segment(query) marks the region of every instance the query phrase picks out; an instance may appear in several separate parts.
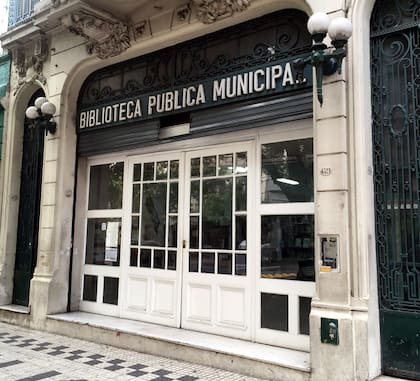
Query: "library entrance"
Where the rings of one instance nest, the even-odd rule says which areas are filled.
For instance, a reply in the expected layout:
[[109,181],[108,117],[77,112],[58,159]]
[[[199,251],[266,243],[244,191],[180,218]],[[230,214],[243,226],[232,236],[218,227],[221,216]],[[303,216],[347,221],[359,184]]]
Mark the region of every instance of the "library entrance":
[[314,264],[314,208],[312,119],[313,115],[312,70],[306,70],[302,76],[294,72],[293,61],[311,52],[311,38],[306,28],[307,14],[293,9],[285,9],[239,25],[97,70],[87,77],[80,90],[77,108],[78,162],[75,234],[74,241],[78,255],[74,258],[73,284],[78,293],[72,300],[73,307],[90,312],[309,351],[309,312],[315,287]]
[[[124,162],[91,166],[86,251],[83,304],[85,308],[94,312],[117,312],[118,299],[122,300],[120,316],[145,321],[250,339],[250,274],[247,270],[247,216],[248,162],[249,152],[247,145],[241,144],[214,149],[152,156],[136,156]],[[117,190],[122,186],[118,181],[123,181],[123,193],[128,198],[122,203],[123,196]],[[93,295],[98,288],[102,291],[102,295]],[[117,206],[116,210],[106,206]]]
[[[84,214],[85,232],[85,249],[80,310],[109,315],[277,345],[282,345],[305,350],[309,349],[309,310],[314,288],[313,190],[312,169],[313,157],[311,131],[303,128],[294,139],[284,140],[279,133],[260,138],[261,128],[248,133],[252,139],[241,143],[218,144],[201,149],[170,150],[166,153],[133,155],[87,160],[86,202]],[[236,133],[229,137],[234,142]]]

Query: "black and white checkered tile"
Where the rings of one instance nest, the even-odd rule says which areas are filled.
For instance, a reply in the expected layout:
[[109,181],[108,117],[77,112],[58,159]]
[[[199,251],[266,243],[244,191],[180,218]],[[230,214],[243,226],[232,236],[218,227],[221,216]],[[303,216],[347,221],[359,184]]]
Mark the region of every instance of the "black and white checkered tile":
[[[88,368],[86,374],[94,374],[97,370],[109,372],[108,380],[131,379],[138,379],[150,381],[181,381],[212,380],[210,373],[204,379],[196,370],[192,370],[195,365],[184,363],[188,366],[176,366],[177,362],[167,359],[168,367],[161,365],[166,362],[161,358],[145,355],[139,356],[140,361],[148,356],[159,360],[136,362],[134,357],[122,358],[115,358],[111,355],[96,353],[87,347],[82,349],[69,345],[58,345],[59,339],[55,342],[45,341],[41,335],[39,339],[23,334],[19,335],[3,330],[4,325],[0,323],[0,348],[11,348],[6,359],[0,352],[0,374],[6,369],[17,369],[25,364],[17,353],[16,358],[11,360],[10,355],[13,347],[25,352],[26,358],[31,358],[31,353],[44,356],[52,364],[58,359],[68,365],[70,369],[73,363]],[[34,368],[34,374],[13,378],[17,381],[58,380],[63,381],[87,381],[92,378],[68,378],[69,373],[58,370],[53,367],[37,373]],[[249,378],[244,377],[234,378],[236,380],[244,380]],[[217,379],[223,380],[222,376],[218,375]],[[81,343],[79,340],[73,343]]]

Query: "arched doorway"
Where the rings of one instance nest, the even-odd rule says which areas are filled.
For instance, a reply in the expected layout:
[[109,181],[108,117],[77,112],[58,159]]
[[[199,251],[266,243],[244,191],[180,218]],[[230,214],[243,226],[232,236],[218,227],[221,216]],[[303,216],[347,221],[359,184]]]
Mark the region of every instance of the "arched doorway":
[[[22,151],[21,177],[18,221],[16,251],[13,286],[13,304],[28,306],[29,300],[29,293],[30,281],[32,277],[36,263],[38,240],[39,217],[42,173],[43,154],[44,148],[44,133],[42,129],[34,128],[27,118],[25,118]],[[29,101],[28,105],[33,105],[36,98],[44,96],[44,92],[40,89],[33,94]]]
[[376,229],[376,245],[378,269],[378,282],[383,371],[387,374],[406,377],[420,381],[420,226],[419,222],[420,194],[420,31],[418,24],[420,5],[419,1],[403,0],[381,0],[376,3],[371,19],[372,120]]

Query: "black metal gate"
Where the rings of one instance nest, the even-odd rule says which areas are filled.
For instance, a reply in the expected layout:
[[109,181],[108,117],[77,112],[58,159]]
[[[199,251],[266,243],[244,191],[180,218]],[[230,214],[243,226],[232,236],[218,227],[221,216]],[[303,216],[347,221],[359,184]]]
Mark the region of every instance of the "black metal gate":
[[378,268],[379,303],[381,328],[382,362],[384,373],[420,380],[420,228],[419,224],[420,194],[420,6],[420,0],[381,0],[376,2],[371,21],[371,49],[373,133],[373,148],[376,221],[376,244]]
[[[25,119],[24,129],[20,192],[19,213],[18,222],[13,294],[13,303],[20,305],[28,305],[29,299],[29,287],[36,263],[38,240],[39,214],[43,156],[44,142],[44,132],[39,128],[35,128]],[[35,98],[45,95],[42,91],[37,91],[28,104],[33,105]]]

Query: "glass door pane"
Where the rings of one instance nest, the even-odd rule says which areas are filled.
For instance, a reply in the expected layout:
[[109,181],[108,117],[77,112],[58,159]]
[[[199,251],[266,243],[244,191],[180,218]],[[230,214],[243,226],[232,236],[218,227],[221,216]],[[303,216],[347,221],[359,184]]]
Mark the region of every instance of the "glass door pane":
[[[179,160],[166,160],[168,161],[149,162],[134,165],[132,190],[131,237],[131,250],[133,258],[130,262],[130,267],[146,267],[159,269],[176,270],[176,251],[169,248],[177,249],[178,244],[178,174]],[[167,258],[170,257],[170,264]]]
[[[189,229],[190,239],[189,243],[190,251],[189,259],[191,262],[189,266],[189,272],[214,273],[242,276],[246,275],[247,219],[247,152],[240,152],[201,157],[190,158]],[[232,264],[229,268],[224,265],[216,265],[220,260],[224,262],[227,258],[228,254]]]

